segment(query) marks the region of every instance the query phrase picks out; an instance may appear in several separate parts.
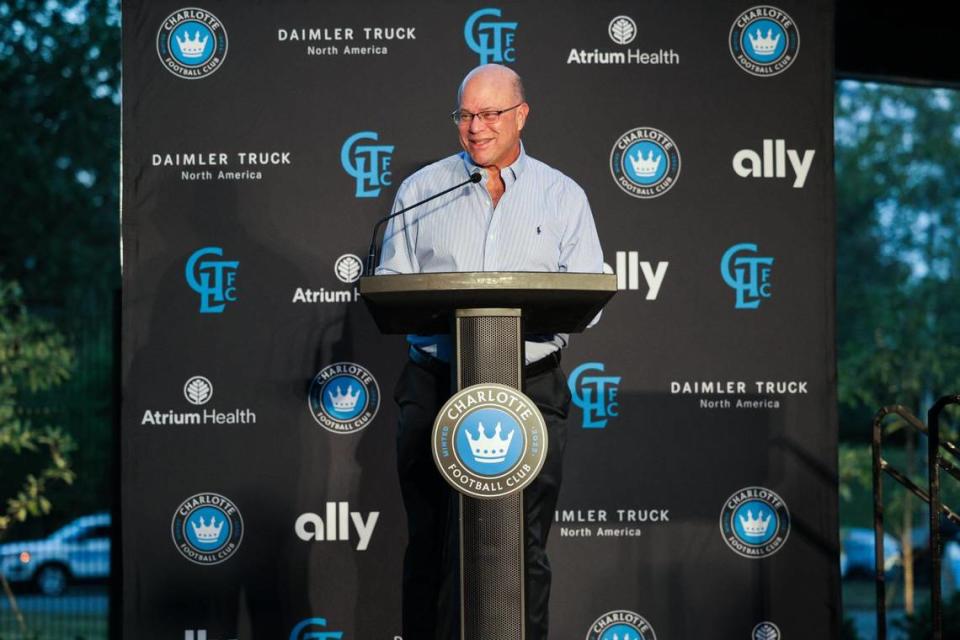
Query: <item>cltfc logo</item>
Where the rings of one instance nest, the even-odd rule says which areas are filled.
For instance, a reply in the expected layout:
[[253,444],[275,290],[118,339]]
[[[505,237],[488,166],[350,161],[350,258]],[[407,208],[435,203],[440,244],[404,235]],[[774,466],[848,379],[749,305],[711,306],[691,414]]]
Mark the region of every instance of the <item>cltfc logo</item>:
[[795,60],[799,49],[799,34],[796,25],[790,16],[776,7],[761,5],[749,9],[738,16],[731,28],[729,39],[730,51],[737,64],[745,71],[756,76],[767,77],[779,74],[786,70]]
[[239,547],[243,536],[243,521],[239,511],[232,501],[217,493],[199,493],[185,500],[176,510],[172,523],[172,536],[175,545],[182,555],[194,563],[205,565],[213,565],[224,561],[233,555]]
[[622,190],[635,197],[645,199],[655,198],[667,192],[676,182],[680,172],[680,153],[674,141],[662,131],[649,127],[638,127],[626,132],[618,138],[611,151],[610,166],[613,177]]
[[724,282],[730,287],[736,291],[736,300],[735,309],[755,309],[759,307],[762,299],[771,297],[770,282],[770,273],[775,258],[757,256],[758,246],[752,243],[740,243],[728,248],[721,259],[721,272]]
[[221,22],[212,14],[205,10],[194,8],[185,8],[172,13],[163,22],[157,34],[157,48],[158,54],[165,68],[178,77],[188,79],[199,79],[210,75],[220,68],[226,56],[227,50],[227,34]]
[[591,627],[585,640],[656,640],[655,632],[649,623],[641,616],[633,612],[625,610],[617,610],[605,614],[596,620]]
[[227,302],[236,302],[236,278],[239,261],[234,261],[210,259],[206,256],[223,256],[223,249],[219,247],[204,247],[194,252],[187,261],[185,269],[186,280],[191,289],[200,294],[200,313],[222,313]]
[[343,638],[343,632],[339,631],[323,631],[326,627],[327,623],[325,619],[321,618],[309,618],[298,623],[291,632],[288,640],[339,640]]
[[617,398],[618,386],[621,380],[620,376],[583,375],[589,372],[594,371],[602,373],[604,369],[604,364],[596,362],[582,364],[574,369],[570,375],[568,382],[574,404],[581,408],[583,412],[583,428],[605,428],[608,417],[617,417],[619,405]]
[[374,418],[379,408],[380,394],[378,383],[369,371],[358,364],[342,362],[327,366],[318,373],[311,384],[308,397],[309,408],[315,420],[326,429],[335,433],[354,433],[366,427]]
[[736,492],[727,499],[720,516],[720,528],[726,544],[735,552],[743,557],[757,559],[768,557],[780,550],[788,537],[790,529],[790,514],[784,501],[774,492],[762,487],[748,487]]
[[515,32],[518,22],[506,22],[492,21],[487,18],[500,18],[502,14],[501,10],[496,8],[487,8],[478,10],[469,16],[464,27],[464,37],[469,48],[480,56],[480,64],[511,62],[516,62],[516,51],[514,47]]
[[445,480],[460,492],[478,498],[498,498],[521,491],[536,477],[545,459],[548,444],[544,420],[534,403],[518,390],[500,384],[486,383],[471,386],[459,391],[445,403],[435,421],[432,437],[434,459]]
[[355,197],[359,198],[372,197],[378,197],[382,186],[391,186],[391,174],[390,170],[391,156],[394,149],[394,145],[373,145],[368,142],[378,142],[378,133],[370,131],[361,131],[350,136],[344,143],[341,149],[341,164],[346,173],[356,179]]
[[781,633],[778,626],[771,622],[762,622],[754,627],[751,637],[751,640],[781,640]]

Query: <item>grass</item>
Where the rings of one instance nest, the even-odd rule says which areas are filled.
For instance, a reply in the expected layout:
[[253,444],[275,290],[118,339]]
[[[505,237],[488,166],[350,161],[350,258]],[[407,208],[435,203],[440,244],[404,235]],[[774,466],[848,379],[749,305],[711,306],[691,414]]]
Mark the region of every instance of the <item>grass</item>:
[[0,640],[108,640],[108,624],[106,615],[92,615],[73,612],[69,613],[51,612],[31,614],[24,614],[28,632],[27,636],[21,633],[15,616],[8,610],[0,611]]

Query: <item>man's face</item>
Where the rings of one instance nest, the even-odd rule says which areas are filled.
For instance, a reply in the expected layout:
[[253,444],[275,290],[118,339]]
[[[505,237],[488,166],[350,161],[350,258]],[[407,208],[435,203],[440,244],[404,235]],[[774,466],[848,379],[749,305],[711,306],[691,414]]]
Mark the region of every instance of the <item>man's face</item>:
[[[489,166],[494,165],[500,168],[507,166],[518,156],[520,133],[524,125],[529,108],[525,102],[517,108],[501,114],[499,121],[494,123],[486,123],[479,117],[475,117],[469,122],[458,127],[461,146],[478,166]],[[481,74],[471,79],[464,88],[459,105],[460,110],[476,113],[484,111],[500,111],[516,105],[520,100],[512,83],[507,78]]]

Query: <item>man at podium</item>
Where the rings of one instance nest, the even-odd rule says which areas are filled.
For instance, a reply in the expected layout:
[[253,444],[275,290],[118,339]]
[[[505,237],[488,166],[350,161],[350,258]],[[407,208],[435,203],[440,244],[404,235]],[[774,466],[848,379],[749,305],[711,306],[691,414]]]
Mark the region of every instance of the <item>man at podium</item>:
[[[584,191],[573,180],[527,154],[520,137],[530,113],[520,76],[507,67],[490,63],[471,70],[460,84],[457,109],[451,114],[463,151],[427,166],[406,179],[399,187],[393,210],[398,211],[479,174],[482,178],[390,220],[377,274],[477,271],[522,271],[602,273],[603,258],[594,220]],[[396,386],[395,399],[399,405],[398,472],[408,523],[409,541],[404,560],[403,587],[403,639],[408,640],[448,640],[459,636],[457,607],[456,544],[457,494],[439,475],[431,454],[430,437],[435,417],[451,393],[451,341],[448,335],[410,336],[409,359]],[[559,491],[570,396],[559,362],[568,338],[566,334],[525,336],[525,392],[537,405],[546,421],[549,443],[547,457],[539,476],[524,490],[526,637],[530,640],[546,640],[551,570],[545,548]]]

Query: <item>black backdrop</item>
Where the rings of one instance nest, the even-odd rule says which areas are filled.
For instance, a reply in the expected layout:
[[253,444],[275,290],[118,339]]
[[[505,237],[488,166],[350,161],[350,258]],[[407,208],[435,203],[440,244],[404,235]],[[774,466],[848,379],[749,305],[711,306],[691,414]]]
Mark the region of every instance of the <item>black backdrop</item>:
[[[524,136],[527,152],[575,178],[590,198],[605,256],[623,286],[596,328],[574,339],[563,360],[575,392],[564,483],[550,549],[555,578],[550,628],[556,638],[582,638],[607,611],[629,610],[648,620],[657,638],[837,637],[838,608],[835,379],[833,344],[832,4],[795,1],[762,10],[788,15],[781,42],[799,46],[785,70],[763,76],[747,72],[731,52],[731,30],[753,4],[730,2],[501,2],[208,2],[199,7],[131,0],[124,3],[123,198],[123,460],[124,638],[302,638],[325,631],[363,640],[399,637],[399,574],[406,529],[395,478],[393,386],[403,361],[403,338],[380,336],[355,293],[352,254],[363,256],[372,222],[388,210],[400,181],[422,165],[457,151],[456,132],[447,119],[460,78],[473,66],[502,57],[524,77],[532,112]],[[315,375],[337,363],[357,363],[372,374],[381,399],[366,427],[345,434],[323,429],[307,400]],[[635,197],[618,185],[610,161],[619,138],[638,128],[658,129],[676,144],[673,186],[656,197]],[[222,524],[234,538],[228,556],[198,563],[175,540],[208,512],[178,511],[193,496],[228,501],[237,508]],[[743,510],[724,520],[730,499],[749,489],[780,497],[785,509],[754,504],[746,523],[772,515],[772,527],[738,548],[725,540],[724,523],[744,523]],[[303,514],[326,523],[325,540],[303,540],[294,525]],[[741,303],[720,268],[728,249],[743,244],[730,264],[745,293]],[[374,526],[366,550],[338,503]],[[602,386],[604,402],[590,408],[583,400]],[[809,171],[799,179],[790,160],[809,162]],[[179,51],[181,72],[167,66]],[[167,32],[180,19],[187,32]]]

